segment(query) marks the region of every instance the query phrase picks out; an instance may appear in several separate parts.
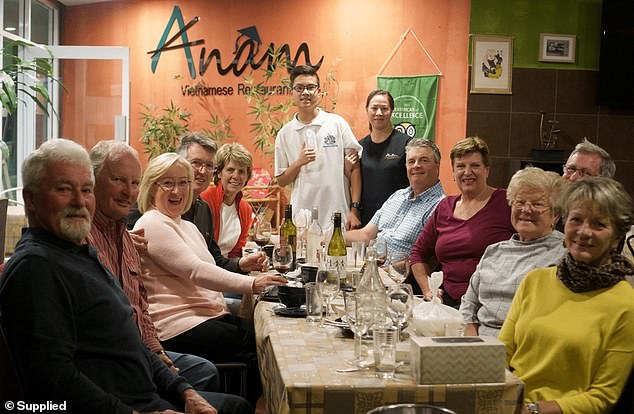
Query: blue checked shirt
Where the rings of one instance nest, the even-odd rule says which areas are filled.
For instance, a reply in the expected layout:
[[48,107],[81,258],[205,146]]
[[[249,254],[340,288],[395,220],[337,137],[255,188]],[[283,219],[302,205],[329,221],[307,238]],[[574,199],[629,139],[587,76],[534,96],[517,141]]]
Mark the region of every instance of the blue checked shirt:
[[383,238],[387,240],[388,252],[395,252],[400,251],[408,254],[427,221],[438,204],[446,196],[439,181],[425,191],[414,198],[411,186],[394,192],[374,215],[370,222],[378,227],[377,239]]

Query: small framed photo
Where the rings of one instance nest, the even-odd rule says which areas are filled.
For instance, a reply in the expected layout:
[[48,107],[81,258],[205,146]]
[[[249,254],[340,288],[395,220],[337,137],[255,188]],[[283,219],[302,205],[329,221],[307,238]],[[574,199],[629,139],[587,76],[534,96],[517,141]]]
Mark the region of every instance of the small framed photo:
[[539,61],[546,62],[575,63],[576,36],[574,35],[541,33],[540,36]]
[[512,63],[513,41],[512,37],[506,37],[473,35],[472,54],[471,93],[492,94],[511,94],[512,76]]

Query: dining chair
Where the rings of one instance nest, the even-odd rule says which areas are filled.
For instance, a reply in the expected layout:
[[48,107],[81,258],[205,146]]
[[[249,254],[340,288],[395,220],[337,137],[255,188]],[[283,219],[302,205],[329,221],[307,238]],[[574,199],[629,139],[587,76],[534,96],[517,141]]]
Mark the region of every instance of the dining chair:
[[220,392],[227,393],[233,388],[232,385],[239,381],[239,396],[246,398],[247,386],[247,364],[240,362],[228,362],[226,363],[214,363],[220,374]]

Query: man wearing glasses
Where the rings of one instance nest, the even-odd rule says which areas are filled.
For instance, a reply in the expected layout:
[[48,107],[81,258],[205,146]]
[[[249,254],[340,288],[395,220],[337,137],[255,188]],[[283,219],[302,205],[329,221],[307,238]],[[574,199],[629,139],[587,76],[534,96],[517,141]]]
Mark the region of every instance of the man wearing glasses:
[[332,213],[339,210],[347,217],[346,228],[360,228],[361,172],[357,163],[350,173],[350,179],[344,171],[344,160],[347,155],[359,155],[362,149],[346,121],[338,115],[326,112],[319,108],[320,97],[319,78],[315,69],[309,66],[300,65],[293,69],[290,76],[293,102],[297,108],[297,112],[291,121],[282,127],[278,133],[275,145],[275,174],[281,187],[292,183],[291,202],[296,212],[303,208],[309,210],[315,206],[319,207],[319,222],[323,229],[329,227]]
[[616,167],[608,152],[584,138],[582,142],[576,145],[566,163],[563,167],[563,176],[566,180],[575,181],[600,176],[612,178],[614,175]]

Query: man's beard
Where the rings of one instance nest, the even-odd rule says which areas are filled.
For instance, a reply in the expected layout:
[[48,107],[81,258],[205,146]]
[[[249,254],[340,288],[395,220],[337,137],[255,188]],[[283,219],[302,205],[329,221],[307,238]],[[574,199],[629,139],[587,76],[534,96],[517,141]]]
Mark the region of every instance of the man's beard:
[[[88,209],[84,208],[66,208],[62,213],[60,220],[60,230],[63,236],[69,240],[76,241],[82,241],[86,238],[90,231],[91,225],[91,215]],[[86,218],[83,220],[78,222],[78,216]]]

